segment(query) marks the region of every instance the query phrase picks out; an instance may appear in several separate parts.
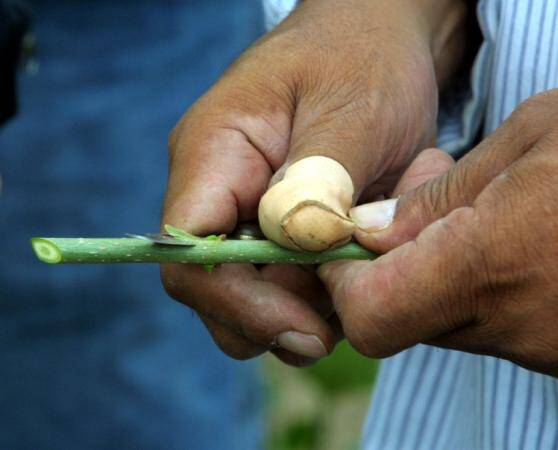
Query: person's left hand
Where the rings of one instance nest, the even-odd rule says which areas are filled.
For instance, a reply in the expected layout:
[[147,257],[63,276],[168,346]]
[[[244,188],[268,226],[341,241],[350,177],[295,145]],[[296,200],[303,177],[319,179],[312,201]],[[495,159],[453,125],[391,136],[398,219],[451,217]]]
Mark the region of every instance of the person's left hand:
[[448,171],[395,200],[358,206],[350,214],[361,228],[356,239],[369,248],[388,253],[373,261],[340,261],[323,265],[318,272],[332,295],[346,337],[359,352],[372,357],[385,357],[420,343],[505,358],[531,370],[558,376],[558,190],[558,89],[533,97],[522,104],[502,126]]

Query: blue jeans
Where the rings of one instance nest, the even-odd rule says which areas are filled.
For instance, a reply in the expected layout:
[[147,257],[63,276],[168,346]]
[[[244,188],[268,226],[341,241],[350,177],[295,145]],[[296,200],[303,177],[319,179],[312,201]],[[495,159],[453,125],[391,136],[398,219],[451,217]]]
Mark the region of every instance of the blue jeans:
[[219,353],[202,325],[188,309],[168,299],[161,287],[156,265],[73,266],[45,266],[34,260],[27,240],[34,235],[60,235],[119,236],[129,232],[157,231],[167,172],[166,143],[168,133],[188,106],[213,83],[226,66],[261,33],[261,12],[257,0],[93,1],[42,0],[35,5],[40,68],[36,77],[24,76],[20,83],[21,105],[19,115],[0,131],[0,171],[5,182],[0,201],[0,448],[13,450],[118,449],[252,449],[261,447],[262,429],[260,390],[254,364],[233,362]]

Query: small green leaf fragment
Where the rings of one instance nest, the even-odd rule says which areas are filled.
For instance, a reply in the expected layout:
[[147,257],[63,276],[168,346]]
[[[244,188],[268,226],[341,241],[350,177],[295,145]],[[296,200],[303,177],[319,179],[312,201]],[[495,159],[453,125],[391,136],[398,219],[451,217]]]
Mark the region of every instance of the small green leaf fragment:
[[166,232],[171,236],[177,239],[193,244],[197,244],[202,239],[181,229],[172,226],[167,223],[164,227]]

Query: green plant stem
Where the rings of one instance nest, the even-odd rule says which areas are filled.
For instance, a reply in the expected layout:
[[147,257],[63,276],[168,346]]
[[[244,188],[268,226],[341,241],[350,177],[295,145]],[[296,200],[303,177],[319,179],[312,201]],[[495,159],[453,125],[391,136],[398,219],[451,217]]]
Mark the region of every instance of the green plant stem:
[[341,259],[374,259],[376,255],[355,243],[351,243],[339,248],[319,253],[299,252],[286,249],[266,240],[209,240],[201,239],[195,245],[187,246],[159,245],[137,238],[32,238],[31,243],[36,255],[41,261],[52,264],[65,263],[175,263],[213,264],[228,263],[261,263],[318,264]]

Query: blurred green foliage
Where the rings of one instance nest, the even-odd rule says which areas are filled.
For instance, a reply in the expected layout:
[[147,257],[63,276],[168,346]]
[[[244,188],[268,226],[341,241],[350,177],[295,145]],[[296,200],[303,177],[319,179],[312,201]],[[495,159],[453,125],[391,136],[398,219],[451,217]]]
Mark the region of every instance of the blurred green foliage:
[[313,366],[302,370],[303,373],[312,379],[325,390],[333,394],[360,387],[369,388],[374,383],[378,367],[378,362],[361,356],[345,341],[342,341],[337,347],[334,353],[331,357],[320,361]]
[[318,435],[320,431],[320,425],[318,421],[314,420],[299,420],[291,425],[280,433],[275,434],[271,443],[270,450],[306,450],[316,448],[318,443]]
[[289,368],[274,360],[268,360],[268,378],[270,382],[270,426],[268,444],[268,450],[298,450],[357,449],[360,437],[360,430],[372,388],[379,366],[378,362],[361,356],[345,342],[341,342],[331,357],[320,361],[311,367],[302,369]]

